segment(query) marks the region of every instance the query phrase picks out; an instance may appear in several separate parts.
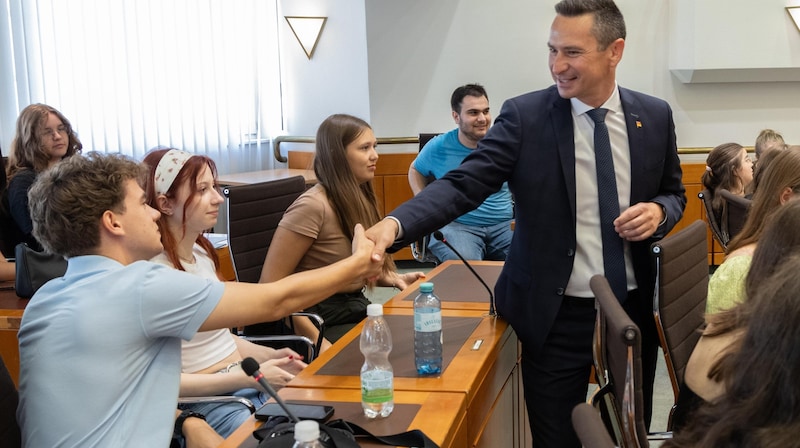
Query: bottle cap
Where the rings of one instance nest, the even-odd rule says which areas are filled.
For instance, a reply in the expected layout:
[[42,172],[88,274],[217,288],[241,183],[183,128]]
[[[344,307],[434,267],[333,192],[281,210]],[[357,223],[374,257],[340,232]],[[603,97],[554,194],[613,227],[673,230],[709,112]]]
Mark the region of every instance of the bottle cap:
[[320,433],[318,422],[313,420],[302,420],[295,424],[294,440],[300,442],[311,442],[319,439]]
[[429,293],[433,292],[434,286],[435,285],[431,282],[425,282],[420,284],[419,288],[420,292],[425,293]]
[[382,304],[369,304],[367,307],[367,316],[382,316],[383,314],[383,308]]

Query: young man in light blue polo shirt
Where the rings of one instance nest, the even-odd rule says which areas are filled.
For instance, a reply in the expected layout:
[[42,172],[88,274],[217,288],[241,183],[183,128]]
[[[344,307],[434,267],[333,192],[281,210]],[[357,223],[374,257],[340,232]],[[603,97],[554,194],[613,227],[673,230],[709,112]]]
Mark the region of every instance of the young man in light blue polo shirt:
[[28,303],[19,332],[20,373],[18,418],[25,446],[104,447],[168,447],[173,431],[181,365],[181,339],[189,340],[197,331],[232,327],[277,319],[312,305],[353,282],[377,276],[383,263],[372,261],[373,244],[363,238],[363,230],[357,225],[353,256],[327,267],[298,274],[270,284],[221,283],[145,261],[162,251],[157,222],[160,213],[147,205],[141,185],[145,168],[124,156],[92,154],[71,157],[40,175],[29,194],[35,237],[50,251],[68,258],[67,274],[44,285]]

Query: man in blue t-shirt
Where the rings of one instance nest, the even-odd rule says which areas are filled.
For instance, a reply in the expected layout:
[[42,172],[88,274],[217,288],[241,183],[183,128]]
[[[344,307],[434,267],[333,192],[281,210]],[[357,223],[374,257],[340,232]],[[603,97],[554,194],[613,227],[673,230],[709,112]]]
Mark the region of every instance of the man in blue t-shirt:
[[[458,127],[446,133],[436,136],[425,145],[409,168],[408,178],[412,191],[416,195],[429,183],[440,178],[459,165],[469,153],[477,147],[478,141],[485,136],[492,122],[487,92],[480,84],[468,84],[455,89],[451,97],[452,116]],[[501,189],[487,198],[479,207],[457,218],[452,222],[440,229],[446,240],[467,260],[505,260],[508,253],[512,237],[513,201],[508,185],[504,183]],[[439,240],[431,239],[427,248],[441,261],[459,258],[450,249]]]

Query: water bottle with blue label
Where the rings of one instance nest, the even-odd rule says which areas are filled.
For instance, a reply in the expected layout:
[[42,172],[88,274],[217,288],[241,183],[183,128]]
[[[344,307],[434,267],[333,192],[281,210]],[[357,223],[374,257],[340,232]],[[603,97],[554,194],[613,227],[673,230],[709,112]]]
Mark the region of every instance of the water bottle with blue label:
[[419,288],[420,292],[414,301],[414,343],[415,363],[418,374],[423,375],[439,374],[442,370],[442,329],[441,300],[433,293],[434,283],[426,282],[421,284]]

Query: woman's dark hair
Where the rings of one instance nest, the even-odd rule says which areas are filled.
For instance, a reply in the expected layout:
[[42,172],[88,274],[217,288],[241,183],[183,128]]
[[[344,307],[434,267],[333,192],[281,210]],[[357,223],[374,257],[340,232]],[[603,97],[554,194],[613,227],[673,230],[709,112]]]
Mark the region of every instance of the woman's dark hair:
[[724,355],[720,362],[730,374],[724,379],[726,391],[717,401],[702,405],[693,416],[691,423],[663,447],[748,447],[771,448],[796,446],[800,427],[800,329],[800,257],[793,255],[781,263],[770,277],[760,285],[742,306],[747,317],[746,330],[737,351]]
[[744,147],[737,143],[725,143],[715,147],[710,151],[706,161],[706,169],[701,178],[701,182],[711,195],[713,211],[719,220],[723,208],[724,200],[719,193],[720,189],[725,189],[734,193],[742,186],[741,181],[736,173],[741,167],[741,153]]
[[[792,199],[776,211],[772,220],[768,223],[754,252],[749,270],[745,280],[745,301],[736,307],[708,317],[709,327],[713,330],[706,330],[704,336],[715,336],[746,328],[749,315],[753,308],[761,305],[752,303],[751,297],[755,297],[761,287],[789,258],[800,256],[800,233],[795,230],[800,227],[800,199]],[[729,370],[738,367],[719,361],[709,368],[709,377],[718,381],[722,381],[733,373]]]
[[794,191],[800,191],[800,150],[789,149],[779,152],[766,168],[761,176],[759,185],[753,196],[749,212],[741,231],[731,240],[728,246],[728,253],[749,244],[758,242],[767,224],[771,219],[773,215],[781,206],[781,196],[786,188],[790,188]]

